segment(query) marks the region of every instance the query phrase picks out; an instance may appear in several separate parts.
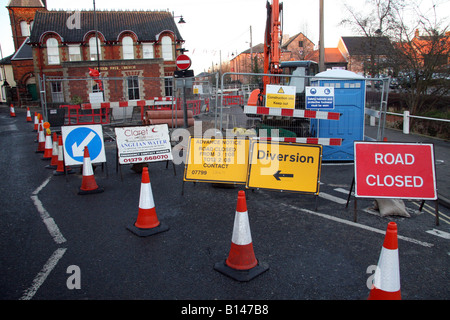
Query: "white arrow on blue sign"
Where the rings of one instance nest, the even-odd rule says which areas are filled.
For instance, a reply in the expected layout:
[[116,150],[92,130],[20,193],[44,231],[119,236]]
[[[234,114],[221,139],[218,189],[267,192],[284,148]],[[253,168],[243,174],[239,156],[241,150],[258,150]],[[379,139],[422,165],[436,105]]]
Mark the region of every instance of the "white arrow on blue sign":
[[82,126],[62,126],[61,129],[63,142],[64,158],[65,165],[82,165],[84,157],[84,147],[88,147],[91,163],[99,163],[106,162],[103,137],[102,126],[100,125],[86,125]]

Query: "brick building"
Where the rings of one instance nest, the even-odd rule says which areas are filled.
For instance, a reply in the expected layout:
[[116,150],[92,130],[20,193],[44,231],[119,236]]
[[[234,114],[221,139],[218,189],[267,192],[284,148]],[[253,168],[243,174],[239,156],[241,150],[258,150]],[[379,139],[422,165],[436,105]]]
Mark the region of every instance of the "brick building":
[[6,8],[9,14],[15,52],[11,59],[11,63],[13,71],[15,86],[12,91],[12,98],[14,102],[23,103],[29,103],[38,100],[36,78],[34,73],[33,60],[31,48],[26,44],[34,24],[36,12],[46,10],[46,0],[10,0]]
[[[20,43],[15,55],[29,58],[21,60],[22,66],[16,68],[15,77],[19,91],[19,100],[30,91],[26,84],[29,78],[51,79],[46,85],[46,101],[52,103],[67,103],[74,101],[89,102],[89,94],[102,91],[105,101],[140,100],[154,97],[171,95],[171,80],[176,67],[175,61],[184,41],[181,36],[171,13],[164,11],[82,11],[51,11],[47,10],[45,1],[35,0],[11,0],[9,5],[11,24],[16,26],[15,43]],[[91,69],[99,70],[102,81],[100,86],[89,74]],[[23,21],[27,21],[31,28],[31,33],[21,32],[19,37],[18,26],[24,25]]]

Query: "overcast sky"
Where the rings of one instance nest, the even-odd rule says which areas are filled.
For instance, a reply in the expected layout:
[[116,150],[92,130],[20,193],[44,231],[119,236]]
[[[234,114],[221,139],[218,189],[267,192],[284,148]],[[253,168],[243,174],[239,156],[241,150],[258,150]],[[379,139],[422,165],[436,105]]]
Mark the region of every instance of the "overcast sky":
[[[191,68],[197,74],[207,69],[213,64],[218,64],[221,58],[223,62],[230,60],[232,53],[237,54],[249,48],[250,44],[250,25],[252,29],[252,45],[263,43],[266,15],[266,0],[121,0],[96,0],[96,9],[101,10],[135,10],[166,10],[173,12],[176,17],[182,15],[187,24],[178,25],[181,34],[185,41],[186,54],[191,57],[193,63]],[[280,0],[283,4],[283,33],[291,36],[302,32],[317,45],[319,36],[319,0]],[[344,2],[356,7],[361,6],[364,0],[325,0],[324,10],[325,22],[325,47],[336,47],[340,36],[356,35],[349,30],[338,25],[341,20],[348,15],[343,5]],[[0,35],[0,42],[4,58],[14,52],[9,16],[6,7],[10,0],[0,0],[0,27],[2,31]],[[47,0],[48,9],[69,11],[79,9],[93,10],[93,0]],[[450,10],[450,1],[445,1],[447,10],[440,11],[448,17]],[[432,2],[432,0],[419,0],[423,2]]]

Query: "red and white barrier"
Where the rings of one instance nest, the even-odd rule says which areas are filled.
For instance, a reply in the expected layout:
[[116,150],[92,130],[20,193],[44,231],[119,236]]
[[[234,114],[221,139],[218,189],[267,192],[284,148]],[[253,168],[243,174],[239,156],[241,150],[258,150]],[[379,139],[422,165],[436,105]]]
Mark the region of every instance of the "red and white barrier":
[[330,120],[340,120],[340,113],[336,112],[331,112],[319,111],[300,109],[273,108],[264,107],[260,106],[253,106],[246,105],[244,108],[244,113],[249,114],[253,114],[275,116],[282,116],[298,118],[308,118]]
[[343,143],[342,142],[343,139],[339,138],[324,138],[304,137],[258,137],[257,139],[264,141],[288,142],[296,143],[317,144],[335,146],[339,146]]

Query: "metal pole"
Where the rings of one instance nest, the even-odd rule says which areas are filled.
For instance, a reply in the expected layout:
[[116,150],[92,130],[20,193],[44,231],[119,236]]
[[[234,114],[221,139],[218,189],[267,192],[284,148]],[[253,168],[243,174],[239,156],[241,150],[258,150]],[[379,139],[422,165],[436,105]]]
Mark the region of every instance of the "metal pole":
[[187,110],[186,93],[186,82],[185,78],[182,79],[183,87],[183,106],[184,124],[184,128],[188,128],[188,115]]
[[319,16],[320,22],[320,26],[319,47],[319,70],[320,72],[325,71],[325,64],[324,60],[325,60],[324,54],[325,56],[324,37],[324,0],[320,0],[320,5],[319,12],[320,10]]

